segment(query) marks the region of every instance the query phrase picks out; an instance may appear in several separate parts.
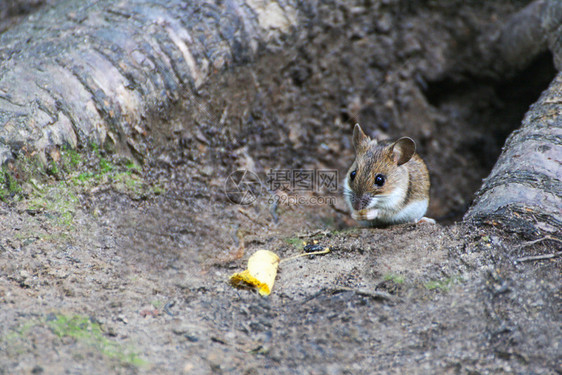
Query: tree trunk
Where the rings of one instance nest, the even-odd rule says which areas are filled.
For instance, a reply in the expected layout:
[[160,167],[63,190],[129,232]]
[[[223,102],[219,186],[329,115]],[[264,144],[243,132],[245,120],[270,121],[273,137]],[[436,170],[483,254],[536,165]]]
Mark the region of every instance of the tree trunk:
[[64,1],[27,22],[17,25],[0,36],[0,166],[20,152],[28,153],[36,151],[45,159],[45,152],[62,145],[75,146],[89,142],[104,144],[108,139],[121,151],[143,154],[141,143],[146,124],[143,120],[150,111],[163,111],[187,90],[187,96],[195,94],[208,77],[231,65],[252,60],[265,46],[272,48],[299,23],[301,14],[293,1],[268,2],[257,0],[232,0],[213,2],[192,2],[160,0],[151,1],[127,0],[116,3],[110,0],[92,2]]
[[542,233],[559,233],[562,227],[562,73],[560,73],[548,89],[526,114],[522,127],[508,138],[503,151],[494,168],[478,193],[476,199],[465,218],[492,223],[499,223],[510,229],[524,232],[528,235],[536,236]]
[[[511,230],[522,232],[529,236],[535,236],[547,233],[559,233],[562,229],[562,73],[559,73],[549,87],[527,113],[520,128],[510,135],[495,166],[479,191],[473,204],[464,218],[494,224],[498,223]],[[505,27],[499,42],[507,65],[519,63],[523,54],[538,54],[542,41],[548,42],[558,69],[562,69],[562,2],[556,1],[545,2],[539,0],[532,4],[513,18],[507,25],[520,25],[511,29]]]

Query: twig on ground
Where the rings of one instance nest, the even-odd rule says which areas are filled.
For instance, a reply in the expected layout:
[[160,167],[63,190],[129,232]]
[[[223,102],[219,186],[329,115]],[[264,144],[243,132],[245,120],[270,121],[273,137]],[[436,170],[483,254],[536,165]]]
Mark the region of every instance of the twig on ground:
[[317,298],[324,293],[329,292],[333,293],[342,292],[346,292],[350,291],[360,295],[366,296],[375,299],[382,300],[386,300],[390,302],[396,302],[400,300],[400,299],[390,294],[385,292],[365,290],[366,289],[357,289],[348,287],[338,286],[331,287],[327,287],[323,288],[317,292],[313,295],[304,300],[301,304],[308,303],[308,302]]
[[325,236],[331,232],[328,232],[330,231],[318,229],[320,230],[312,231],[314,232],[305,233],[297,235],[297,238],[308,238],[313,237],[320,234],[324,236]]
[[554,253],[550,254],[546,254],[534,256],[528,256],[519,258],[515,260],[515,263],[519,263],[529,261],[541,260],[552,259],[558,257],[562,255],[562,251],[561,251]]
[[350,213],[337,207],[331,202],[330,202],[329,206],[335,211],[340,214],[345,215],[343,216],[348,216],[349,214]]
[[395,301],[396,300],[395,296],[392,295],[388,293],[379,291],[374,291],[362,289],[357,289],[348,287],[338,286],[339,287],[334,287],[330,289],[333,291],[351,291],[356,293],[362,295],[374,298],[375,299],[382,299],[391,301]]
[[550,240],[555,241],[562,242],[562,239],[550,236],[546,236],[535,240],[526,242],[518,246],[517,247],[517,248],[521,248],[535,244],[546,240]]
[[322,255],[330,253],[331,251],[330,247],[326,247],[322,250],[313,252],[299,254],[286,258],[280,260],[280,263],[284,263],[283,262],[295,259],[302,257],[313,255]]
[[267,226],[267,225],[261,222],[251,214],[247,211],[242,208],[238,208],[238,211],[245,216],[251,221],[256,224],[262,226]]

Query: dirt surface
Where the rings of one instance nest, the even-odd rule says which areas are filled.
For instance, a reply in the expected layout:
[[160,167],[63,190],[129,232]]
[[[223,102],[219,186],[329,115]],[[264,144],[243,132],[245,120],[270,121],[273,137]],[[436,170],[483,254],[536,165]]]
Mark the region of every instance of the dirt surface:
[[[526,2],[500,1],[484,5],[437,1],[420,9],[399,1],[385,1],[378,10],[344,5],[311,28],[312,42],[295,41],[295,49],[268,54],[250,66],[235,68],[206,85],[196,97],[188,97],[172,111],[147,120],[146,157],[143,161],[120,160],[93,146],[78,153],[63,150],[43,174],[36,171],[29,160],[3,170],[0,210],[0,374],[110,373],[353,374],[380,373],[553,374],[562,372],[560,308],[560,239],[524,239],[492,227],[475,227],[459,221],[497,156],[506,134],[517,127],[523,113],[552,77],[548,55],[522,73],[538,85],[517,84],[519,76],[509,81],[478,81],[463,76],[458,61],[470,58],[469,44],[479,31],[522,7]],[[350,136],[356,120],[373,136],[412,136],[429,167],[433,182],[430,213],[440,224],[361,229],[349,217],[339,191],[276,192],[282,200],[275,206],[267,177],[271,170],[336,170],[339,184],[353,157]],[[253,291],[233,289],[227,282],[230,275],[245,268],[248,257],[260,248],[275,251],[282,259],[303,253],[303,241],[315,241],[331,253],[282,261],[272,295],[263,298]],[[238,169],[254,172],[263,183],[256,201],[249,205],[233,204],[224,188],[228,175]],[[527,256],[554,254],[551,258],[532,260]],[[278,74],[271,75],[271,66],[278,66]]]
[[[474,228],[462,225],[408,225],[381,229],[335,228],[324,223],[339,214],[330,209],[292,208],[280,213],[280,224],[273,224],[267,210],[243,209],[219,203],[208,206],[204,198],[179,200],[168,192],[139,203],[111,190],[79,198],[90,210],[76,207],[70,227],[51,212],[25,211],[21,203],[1,206],[2,256],[0,293],[3,313],[0,320],[2,328],[1,361],[3,373],[244,373],[248,374],[437,373],[557,373],[560,369],[560,258],[517,262],[517,258],[560,251],[557,241],[525,242],[490,228]],[[329,254],[282,261],[272,295],[264,298],[251,291],[233,289],[227,282],[229,275],[245,268],[246,258],[260,248],[272,249],[283,259],[303,252],[301,242],[314,240],[332,249]]]

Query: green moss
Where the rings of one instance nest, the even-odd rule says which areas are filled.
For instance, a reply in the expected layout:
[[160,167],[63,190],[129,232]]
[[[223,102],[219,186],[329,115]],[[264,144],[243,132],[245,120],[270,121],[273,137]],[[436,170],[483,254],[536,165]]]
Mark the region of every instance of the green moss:
[[65,147],[63,150],[62,154],[62,158],[64,166],[65,166],[65,170],[70,171],[75,170],[83,161],[83,160],[80,154],[76,150],[69,147]]
[[155,186],[152,186],[151,190],[154,195],[160,195],[164,193],[165,191],[166,190],[162,187],[158,185],[153,185]]
[[70,234],[68,232],[62,231],[55,231],[57,232],[46,234],[40,234],[39,237],[41,240],[49,242],[63,242],[68,241],[72,238]]
[[147,366],[148,362],[140,357],[138,353],[131,347],[127,347],[106,337],[100,324],[87,317],[79,315],[49,314],[46,319],[31,319],[19,327],[7,333],[0,336],[0,341],[3,347],[9,347],[11,352],[20,353],[26,352],[26,343],[29,342],[30,331],[35,327],[45,327],[49,329],[59,338],[70,337],[83,344],[92,348],[108,358],[115,359],[126,365],[132,365],[138,367]]
[[28,209],[40,211],[45,211],[58,221],[58,224],[68,227],[72,226],[77,206],[79,202],[78,198],[72,190],[63,182],[56,185],[50,185],[43,190],[34,190],[27,201],[27,205]]
[[71,225],[79,202],[77,197],[82,193],[101,185],[110,185],[115,190],[129,195],[135,199],[141,199],[154,195],[159,195],[165,191],[161,187],[148,184],[143,178],[141,171],[141,167],[132,160],[126,158],[116,159],[107,157],[104,151],[96,144],[90,144],[90,152],[85,156],[75,150],[65,146],[60,152],[60,157],[45,164],[38,155],[30,157],[24,154],[19,155],[8,167],[0,168],[0,200],[4,201],[11,200],[23,201],[27,209],[43,211],[48,216],[57,218],[62,225]]
[[463,280],[461,277],[457,276],[453,277],[451,277],[439,280],[435,280],[429,281],[424,284],[424,287],[429,290],[433,290],[437,289],[443,291],[449,291],[453,285],[462,282]]
[[0,171],[0,200],[5,201],[8,197],[13,196],[21,191],[21,186],[18,182],[13,176],[11,172],[5,167],[2,167]]
[[304,241],[301,239],[297,237],[293,237],[289,238],[286,238],[285,241],[287,244],[291,245],[300,250],[304,248]]
[[90,148],[95,155],[99,156],[100,154],[100,146],[96,143],[95,142],[91,142],[90,144]]
[[93,172],[83,172],[78,175],[70,178],[75,182],[79,181],[81,182],[85,182],[89,180],[95,176]]
[[51,161],[47,170],[47,171],[50,175],[57,176],[58,176],[60,172],[57,164],[55,161]]
[[356,233],[359,232],[359,228],[355,227],[349,227],[351,228],[347,228],[340,230],[333,230],[331,233],[335,236],[350,234]]
[[400,275],[392,274],[387,274],[384,276],[384,280],[386,281],[390,281],[396,284],[403,284],[405,280],[404,276]]
[[125,162],[125,166],[130,170],[140,171],[141,169],[141,167],[137,164],[130,160],[126,160]]
[[48,320],[46,323],[53,333],[59,337],[71,337],[94,348],[104,355],[108,357],[117,359],[121,362],[136,366],[143,366],[148,363],[141,358],[134,351],[125,349],[122,345],[108,339],[104,336],[102,328],[99,323],[93,321],[87,317],[78,315],[68,316],[59,314],[54,316],[55,319]]
[[114,170],[114,165],[110,162],[104,158],[100,158],[99,165],[101,174],[106,174]]
[[33,327],[37,325],[38,321],[34,320],[30,320],[25,323],[20,327],[10,332],[1,338],[0,342],[1,341],[11,344],[15,341],[20,338],[25,338],[31,329]]

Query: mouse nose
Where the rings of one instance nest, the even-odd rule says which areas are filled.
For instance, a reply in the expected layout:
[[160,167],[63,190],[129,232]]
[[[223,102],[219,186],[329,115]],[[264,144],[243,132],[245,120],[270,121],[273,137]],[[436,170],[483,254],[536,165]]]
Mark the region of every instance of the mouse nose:
[[355,211],[359,211],[364,209],[368,206],[370,202],[370,198],[368,195],[364,194],[365,195],[358,196],[354,196],[351,203],[352,203],[352,207]]

